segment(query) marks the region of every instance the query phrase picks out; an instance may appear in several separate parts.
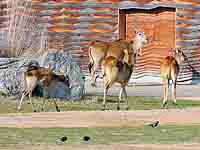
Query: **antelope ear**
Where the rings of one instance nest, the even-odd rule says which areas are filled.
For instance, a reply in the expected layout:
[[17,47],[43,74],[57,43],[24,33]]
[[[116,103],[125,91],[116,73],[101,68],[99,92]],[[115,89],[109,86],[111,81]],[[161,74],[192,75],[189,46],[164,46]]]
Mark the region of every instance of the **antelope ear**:
[[134,31],[136,35],[138,32],[139,32],[137,28],[134,27]]
[[182,50],[180,48],[176,48],[176,53],[177,53]]

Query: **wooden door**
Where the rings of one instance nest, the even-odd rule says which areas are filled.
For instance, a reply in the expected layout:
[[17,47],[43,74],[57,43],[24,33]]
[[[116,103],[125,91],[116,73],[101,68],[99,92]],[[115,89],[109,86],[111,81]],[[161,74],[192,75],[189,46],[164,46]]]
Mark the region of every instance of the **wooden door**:
[[[121,38],[125,38],[129,40],[133,39],[135,35],[134,31],[134,27],[138,28],[139,30],[144,31],[147,36],[149,40],[149,42],[142,51],[142,55],[138,58],[136,66],[136,71],[134,75],[138,76],[139,77],[145,75],[154,75],[159,74],[160,64],[163,58],[170,54],[172,48],[174,48],[176,44],[175,27],[175,9],[169,8],[164,8],[160,7],[155,9],[149,10],[140,10],[134,9],[125,11],[120,13],[121,15],[119,16],[123,17],[122,13],[125,13],[125,18],[126,24],[120,26],[120,32]],[[122,32],[126,31],[125,36]]]

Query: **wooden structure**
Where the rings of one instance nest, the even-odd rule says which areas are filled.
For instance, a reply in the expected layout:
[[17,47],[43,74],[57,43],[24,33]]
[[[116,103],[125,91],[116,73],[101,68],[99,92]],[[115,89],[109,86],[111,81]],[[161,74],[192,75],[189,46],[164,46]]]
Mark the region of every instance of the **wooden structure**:
[[[87,45],[89,41],[95,39],[105,42],[120,38],[127,39],[132,39],[134,35],[133,28],[135,26],[146,33],[151,42],[143,49],[143,55],[138,59],[133,78],[149,77],[148,78],[150,82],[154,76],[158,81],[159,77],[159,72],[160,62],[166,55],[170,55],[171,48],[176,47],[182,47],[188,57],[191,64],[198,71],[200,71],[200,46],[199,42],[200,38],[199,30],[200,24],[200,5],[199,0],[125,0],[127,1],[121,0],[22,0],[23,2],[30,3],[33,15],[39,15],[41,18],[41,23],[47,24],[48,30],[49,48],[54,48],[69,51],[77,61],[83,71],[88,74],[87,68],[88,58]],[[6,30],[7,26],[7,19],[6,15],[7,9],[6,4],[7,0],[1,0],[0,5],[0,30]],[[190,81],[195,78],[194,74],[189,70],[187,64],[183,64],[178,81]]]

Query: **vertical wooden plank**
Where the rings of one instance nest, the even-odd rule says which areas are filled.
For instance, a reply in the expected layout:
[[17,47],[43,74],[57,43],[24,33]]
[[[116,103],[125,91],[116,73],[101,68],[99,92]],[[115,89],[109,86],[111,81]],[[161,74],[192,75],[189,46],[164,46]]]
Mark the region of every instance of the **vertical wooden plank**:
[[126,39],[126,14],[124,10],[119,10],[119,38],[122,39]]

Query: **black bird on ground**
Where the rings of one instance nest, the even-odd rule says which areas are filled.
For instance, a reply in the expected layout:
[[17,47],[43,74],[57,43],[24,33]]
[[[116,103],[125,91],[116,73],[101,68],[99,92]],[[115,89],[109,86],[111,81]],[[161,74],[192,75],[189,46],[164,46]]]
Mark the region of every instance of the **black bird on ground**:
[[67,141],[67,137],[65,136],[60,139],[63,143],[64,142]]
[[151,126],[153,128],[157,127],[159,125],[159,121],[155,121],[155,122],[147,124],[147,126]]
[[85,141],[89,141],[90,139],[90,137],[89,136],[85,136],[81,139]]

